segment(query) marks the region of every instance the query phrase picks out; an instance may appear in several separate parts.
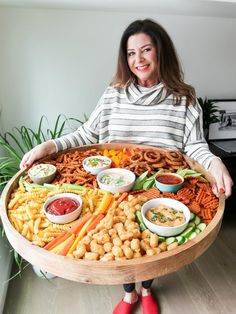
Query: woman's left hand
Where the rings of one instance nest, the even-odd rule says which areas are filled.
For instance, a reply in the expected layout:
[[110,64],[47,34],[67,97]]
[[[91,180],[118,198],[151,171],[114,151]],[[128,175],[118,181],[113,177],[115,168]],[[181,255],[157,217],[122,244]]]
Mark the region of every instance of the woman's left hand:
[[226,167],[223,162],[219,159],[218,158],[214,158],[211,162],[211,163],[208,170],[215,179],[216,183],[212,185],[212,189],[215,195],[219,197],[219,192],[221,193],[225,193],[226,198],[227,198],[231,195],[233,183],[232,179]]

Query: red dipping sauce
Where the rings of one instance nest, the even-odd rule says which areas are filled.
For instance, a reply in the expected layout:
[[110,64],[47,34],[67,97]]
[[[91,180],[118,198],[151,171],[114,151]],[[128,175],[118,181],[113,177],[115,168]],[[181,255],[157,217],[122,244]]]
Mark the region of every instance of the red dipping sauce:
[[46,209],[49,214],[56,215],[63,215],[68,214],[72,212],[77,209],[80,205],[79,202],[71,198],[67,197],[61,197],[63,198],[59,198],[51,202],[47,207],[47,209]]
[[161,175],[156,177],[156,180],[161,183],[164,184],[174,185],[179,184],[183,182],[183,180],[182,180],[178,177],[174,175],[168,174],[163,174]]

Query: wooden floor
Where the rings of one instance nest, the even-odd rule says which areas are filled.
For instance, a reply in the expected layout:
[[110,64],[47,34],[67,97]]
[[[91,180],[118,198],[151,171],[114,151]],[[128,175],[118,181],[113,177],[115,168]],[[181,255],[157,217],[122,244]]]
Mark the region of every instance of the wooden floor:
[[[236,221],[235,216],[228,217],[226,216],[223,221],[222,227],[218,237],[214,243],[203,256],[199,258],[193,263],[177,272],[160,278],[155,280],[153,284],[153,293],[159,302],[161,314],[228,314],[236,313]],[[4,310],[4,314],[90,314],[111,314],[115,305],[121,298],[123,294],[122,290],[122,286],[103,286],[82,284],[58,278],[49,281],[38,278],[30,266],[23,271],[22,278],[17,277],[10,282]],[[140,302],[133,314],[142,314]]]

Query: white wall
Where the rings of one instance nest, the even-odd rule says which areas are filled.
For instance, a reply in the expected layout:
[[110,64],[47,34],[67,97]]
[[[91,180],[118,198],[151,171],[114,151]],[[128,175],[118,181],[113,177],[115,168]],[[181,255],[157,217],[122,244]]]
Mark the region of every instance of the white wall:
[[53,124],[58,113],[64,113],[68,116],[82,118],[84,112],[89,114],[96,104],[103,91],[110,81],[115,71],[119,41],[123,31],[130,22],[138,18],[152,17],[163,25],[172,37],[182,61],[184,67],[186,81],[195,86],[199,96],[207,96],[211,98],[236,98],[236,81],[235,77],[236,69],[236,39],[235,35],[236,19],[228,18],[154,15],[150,13],[144,14],[109,12],[94,12],[70,10],[16,9],[0,8],[0,105],[2,109],[1,128],[8,130],[13,126],[25,125],[35,127],[41,115],[45,114]]

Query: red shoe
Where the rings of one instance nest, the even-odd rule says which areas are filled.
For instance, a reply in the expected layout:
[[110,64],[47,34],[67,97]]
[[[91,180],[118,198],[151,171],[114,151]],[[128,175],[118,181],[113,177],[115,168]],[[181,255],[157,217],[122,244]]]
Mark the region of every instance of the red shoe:
[[149,296],[142,296],[142,313],[145,314],[157,314],[159,313],[158,309],[158,305],[156,301],[152,295],[147,295]]
[[135,303],[131,304],[126,302],[122,299],[116,306],[114,310],[113,309],[113,314],[131,314],[132,311],[138,301],[138,299]]

